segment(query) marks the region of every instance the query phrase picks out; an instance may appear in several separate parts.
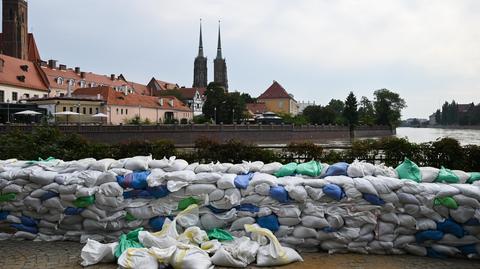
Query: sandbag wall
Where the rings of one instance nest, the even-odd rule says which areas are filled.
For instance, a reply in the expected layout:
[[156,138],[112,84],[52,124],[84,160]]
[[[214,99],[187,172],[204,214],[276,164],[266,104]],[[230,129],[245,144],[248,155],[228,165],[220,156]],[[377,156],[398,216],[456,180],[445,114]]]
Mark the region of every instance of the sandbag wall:
[[193,164],[174,158],[153,161],[150,157],[136,157],[122,160],[105,159],[101,160],[87,159],[69,162],[54,160],[31,162],[12,160],[0,162],[0,239],[59,240],[115,242],[121,235],[139,227],[154,231],[160,230],[167,218],[173,219],[177,213],[194,203],[200,205],[200,217],[197,226],[207,231],[221,227],[237,237],[245,235],[245,224],[257,224],[272,231],[282,244],[303,251],[327,251],[331,253],[346,252],[385,254],[409,254],[437,257],[451,256],[476,258],[480,256],[480,187],[478,173],[419,167],[407,160],[398,169],[355,161],[351,164],[341,163],[330,165],[312,161],[301,165],[273,163],[265,164],[261,162]]

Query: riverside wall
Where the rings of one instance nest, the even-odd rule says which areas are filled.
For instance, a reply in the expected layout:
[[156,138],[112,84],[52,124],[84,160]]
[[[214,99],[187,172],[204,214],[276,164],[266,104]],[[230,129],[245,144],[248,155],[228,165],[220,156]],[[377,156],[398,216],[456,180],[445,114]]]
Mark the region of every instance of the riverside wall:
[[[180,125],[176,124],[168,125],[163,124],[161,125],[119,125],[111,126],[65,125],[55,126],[61,131],[65,133],[77,133],[91,141],[107,143],[113,143],[143,140],[157,140],[162,139],[171,141],[177,145],[193,145],[195,141],[200,138],[207,138],[221,142],[224,142],[233,139],[246,142],[258,144],[284,144],[292,142],[300,142],[307,141],[315,143],[325,143],[332,140],[350,140],[350,130],[347,126],[315,125],[296,126],[292,125],[227,125],[219,124],[215,125],[207,124],[198,124]],[[395,134],[395,130],[392,131],[388,126],[358,126],[354,132],[354,138],[381,137],[390,136]],[[39,127],[30,125],[26,126],[12,126],[4,125],[0,127],[0,133],[4,133],[13,129],[17,129],[22,132],[30,132]]]

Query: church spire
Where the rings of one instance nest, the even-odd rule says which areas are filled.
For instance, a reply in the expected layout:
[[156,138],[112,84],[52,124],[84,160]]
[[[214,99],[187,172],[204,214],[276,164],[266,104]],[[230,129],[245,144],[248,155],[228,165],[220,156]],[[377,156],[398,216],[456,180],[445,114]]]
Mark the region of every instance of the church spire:
[[200,27],[199,42],[199,46],[198,57],[204,57],[203,48],[202,31],[202,19],[200,19]]
[[219,23],[218,30],[218,37],[217,54],[217,59],[222,59],[222,55],[221,40],[221,35],[220,31],[221,33],[220,24],[220,20],[217,22]]

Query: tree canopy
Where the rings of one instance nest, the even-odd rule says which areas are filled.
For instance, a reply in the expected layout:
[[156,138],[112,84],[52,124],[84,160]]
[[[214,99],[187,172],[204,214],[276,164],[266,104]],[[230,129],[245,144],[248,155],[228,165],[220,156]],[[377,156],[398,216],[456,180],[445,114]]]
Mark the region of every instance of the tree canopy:
[[374,92],[374,106],[376,113],[376,123],[380,125],[387,125],[393,128],[397,127],[399,125],[401,117],[401,110],[406,107],[406,102],[397,93],[390,91],[386,89],[381,89]]

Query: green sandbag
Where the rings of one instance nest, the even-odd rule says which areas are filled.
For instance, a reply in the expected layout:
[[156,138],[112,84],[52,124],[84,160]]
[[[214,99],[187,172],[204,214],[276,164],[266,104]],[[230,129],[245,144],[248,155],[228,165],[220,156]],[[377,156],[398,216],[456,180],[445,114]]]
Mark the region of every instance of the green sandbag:
[[95,202],[95,196],[91,195],[92,196],[86,196],[77,198],[73,203],[77,208],[85,208],[91,205]]
[[412,180],[416,182],[421,182],[421,173],[419,167],[413,162],[407,158],[405,158],[404,162],[403,162],[398,166],[397,166],[396,170],[400,179],[407,179]]
[[298,164],[297,168],[296,169],[296,173],[313,177],[321,176],[320,175],[322,171],[322,166],[319,162],[312,160],[312,161],[305,163]]
[[129,248],[143,248],[144,246],[139,241],[138,236],[139,232],[143,230],[143,228],[141,227],[131,231],[127,234],[123,234],[120,236],[119,243],[115,250],[115,256],[117,259],[121,256],[123,252]]
[[214,229],[209,231],[207,234],[210,240],[216,239],[220,241],[231,241],[233,240],[233,236],[229,233],[227,231],[220,229],[216,228]]
[[472,183],[476,181],[480,180],[480,172],[471,172],[470,175],[471,175],[467,182],[468,183]]
[[459,177],[449,169],[446,169],[446,168],[442,166],[435,182],[441,182],[454,183],[458,183],[459,179]]
[[290,176],[294,174],[297,168],[298,164],[294,162],[291,162],[291,163],[284,165],[274,174],[277,178],[278,177]]
[[188,197],[179,201],[178,206],[178,210],[185,210],[189,206],[193,204],[198,204],[199,202],[198,200],[193,197]]
[[125,219],[128,223],[129,222],[136,220],[136,218],[130,213],[128,211],[125,217]]
[[4,193],[6,194],[1,194],[0,197],[0,202],[4,202],[11,201],[16,199],[16,193]]
[[442,205],[448,208],[453,209],[457,209],[458,207],[458,205],[455,199],[451,197],[443,197],[439,198],[435,198],[434,201],[434,205]]

